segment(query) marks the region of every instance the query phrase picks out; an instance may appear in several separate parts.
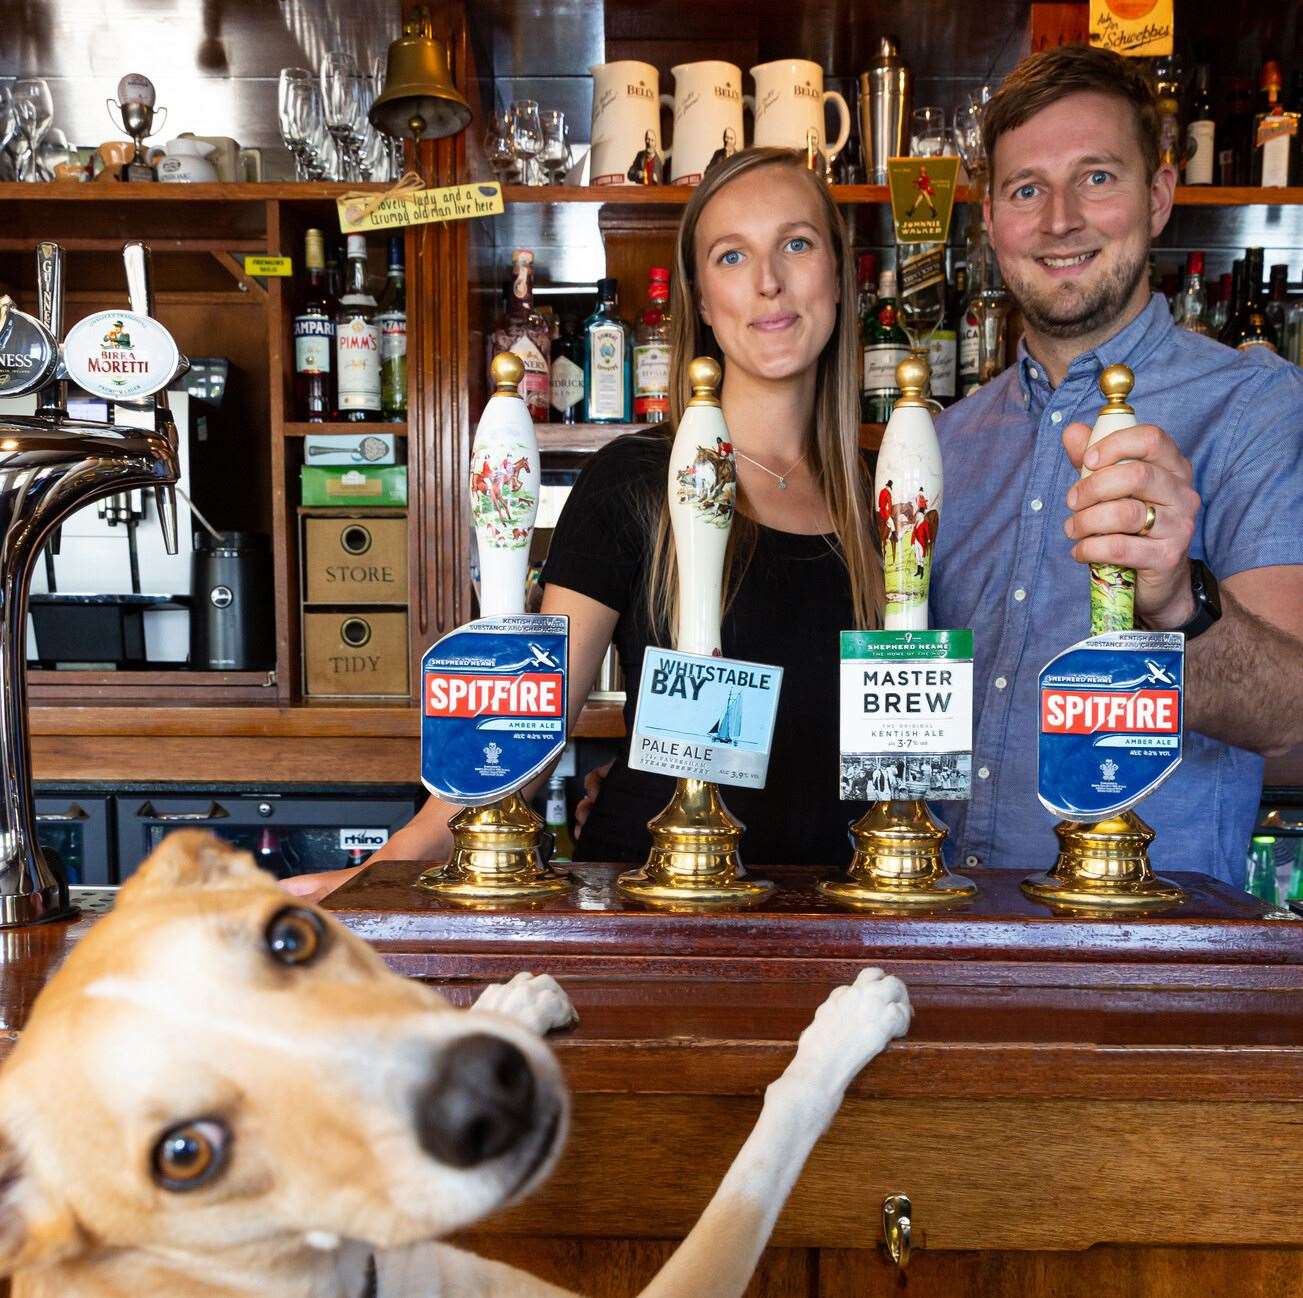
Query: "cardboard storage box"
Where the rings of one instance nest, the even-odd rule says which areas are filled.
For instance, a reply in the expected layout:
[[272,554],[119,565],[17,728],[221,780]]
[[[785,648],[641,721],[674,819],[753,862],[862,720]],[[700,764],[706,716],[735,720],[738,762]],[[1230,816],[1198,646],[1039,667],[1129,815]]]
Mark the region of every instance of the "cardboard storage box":
[[304,519],[304,598],[307,603],[348,604],[407,604],[407,534],[405,517],[309,517]]
[[407,505],[407,465],[359,465],[352,467],[322,467],[305,465],[301,469],[301,503],[305,506],[340,506],[344,507],[403,506]]
[[407,619],[406,611],[365,608],[327,612],[304,611],[303,626],[305,694],[312,696],[356,697],[405,696],[409,694]]

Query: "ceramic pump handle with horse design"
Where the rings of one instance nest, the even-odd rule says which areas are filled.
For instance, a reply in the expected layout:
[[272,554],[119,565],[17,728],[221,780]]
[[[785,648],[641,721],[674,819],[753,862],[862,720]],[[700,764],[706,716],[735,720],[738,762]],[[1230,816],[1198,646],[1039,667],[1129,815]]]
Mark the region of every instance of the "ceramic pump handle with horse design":
[[531,537],[537,516],[540,480],[540,456],[533,421],[518,388],[525,371],[521,359],[505,351],[492,358],[491,373],[495,387],[479,423],[473,445],[470,475],[471,507],[478,545],[480,573],[480,607],[483,618],[524,614]]
[[884,566],[885,603],[884,624],[885,630],[923,630],[928,628],[928,598],[933,554],[943,497],[943,477],[940,450],[930,411],[923,396],[928,380],[927,360],[912,355],[897,366],[897,382],[901,392],[886,428],[879,453],[875,481],[876,518]]

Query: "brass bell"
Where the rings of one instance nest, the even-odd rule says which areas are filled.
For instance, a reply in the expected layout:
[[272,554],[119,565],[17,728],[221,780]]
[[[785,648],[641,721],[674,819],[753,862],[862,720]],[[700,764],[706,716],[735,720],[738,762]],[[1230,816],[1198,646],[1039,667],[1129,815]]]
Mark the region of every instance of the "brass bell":
[[420,5],[404,23],[404,35],[389,45],[384,92],[376,98],[368,114],[370,122],[379,132],[398,139],[435,139],[454,135],[466,127],[473,116],[469,104],[453,83],[446,50],[441,42],[435,39],[428,7]]

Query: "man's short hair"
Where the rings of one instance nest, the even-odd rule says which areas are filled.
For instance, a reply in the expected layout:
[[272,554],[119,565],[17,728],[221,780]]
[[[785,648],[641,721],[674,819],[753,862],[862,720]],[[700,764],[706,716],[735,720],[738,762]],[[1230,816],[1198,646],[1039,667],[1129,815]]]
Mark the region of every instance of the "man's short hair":
[[1106,50],[1073,44],[1028,55],[1006,78],[984,109],[982,120],[983,145],[992,177],[996,141],[1004,133],[1021,126],[1044,108],[1074,93],[1093,92],[1121,99],[1132,107],[1138,142],[1145,162],[1146,178],[1151,180],[1159,165],[1159,120],[1155,92],[1139,61]]

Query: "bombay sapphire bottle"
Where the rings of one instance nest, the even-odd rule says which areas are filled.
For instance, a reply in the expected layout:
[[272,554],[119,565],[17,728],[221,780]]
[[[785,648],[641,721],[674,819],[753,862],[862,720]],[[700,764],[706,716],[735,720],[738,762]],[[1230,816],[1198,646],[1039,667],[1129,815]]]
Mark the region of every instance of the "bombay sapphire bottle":
[[617,279],[606,277],[598,281],[598,307],[583,325],[584,353],[585,423],[628,423],[632,421],[632,332],[629,325],[617,314],[618,298]]

